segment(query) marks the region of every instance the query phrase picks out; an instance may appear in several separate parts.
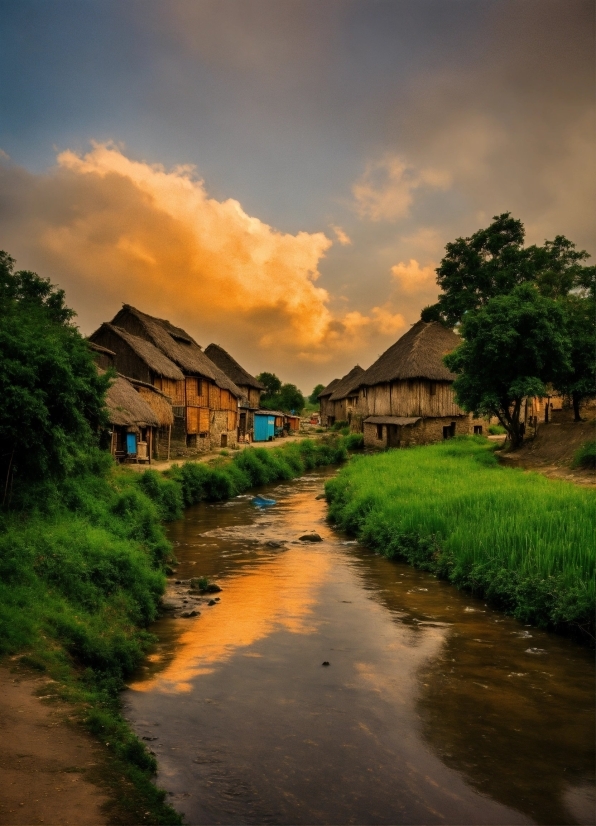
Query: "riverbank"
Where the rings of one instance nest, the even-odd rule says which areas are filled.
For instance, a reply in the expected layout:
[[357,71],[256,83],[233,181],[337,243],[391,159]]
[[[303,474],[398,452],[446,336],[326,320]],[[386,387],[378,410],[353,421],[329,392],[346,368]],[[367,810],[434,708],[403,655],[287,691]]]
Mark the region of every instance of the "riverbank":
[[594,640],[594,609],[596,602],[593,529],[596,513],[595,493],[569,483],[499,466],[492,445],[481,438],[466,438],[445,443],[359,458],[326,485],[330,520],[385,556],[400,558],[468,590],[523,621],[579,636],[587,642]]
[[[305,440],[273,449],[244,451],[232,457],[220,456],[214,464],[186,463],[161,474],[153,470],[140,474],[112,466],[109,456],[97,453],[80,471],[57,486],[31,491],[30,508],[2,514],[0,529],[0,655],[5,663],[51,680],[49,692],[57,701],[68,703],[74,720],[100,742],[103,756],[98,784],[104,788],[108,802],[102,808],[107,823],[180,823],[180,816],[165,802],[165,794],[152,784],[156,761],[121,716],[119,692],[154,640],[145,629],[158,615],[168,570],[174,561],[161,524],[181,515],[184,506],[201,501],[222,501],[266,482],[291,478],[317,466],[345,461],[348,447],[356,447],[359,440],[337,437],[316,442]],[[67,791],[54,792],[54,811],[60,811]]]

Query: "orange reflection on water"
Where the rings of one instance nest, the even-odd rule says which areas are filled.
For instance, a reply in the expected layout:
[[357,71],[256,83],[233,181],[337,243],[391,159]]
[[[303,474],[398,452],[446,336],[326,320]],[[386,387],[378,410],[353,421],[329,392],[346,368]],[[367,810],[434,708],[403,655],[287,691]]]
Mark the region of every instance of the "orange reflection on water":
[[185,624],[186,630],[181,634],[174,658],[163,671],[146,680],[140,680],[130,685],[131,689],[144,692],[154,690],[166,693],[190,692],[192,679],[198,675],[211,673],[219,663],[226,661],[238,651],[282,628],[295,634],[312,634],[318,629],[312,618],[312,609],[316,601],[315,589],[325,581],[330,569],[330,562],[324,551],[300,547],[285,551],[270,562],[262,563],[250,571],[226,580],[220,606],[205,608],[202,615],[193,620],[174,620]]

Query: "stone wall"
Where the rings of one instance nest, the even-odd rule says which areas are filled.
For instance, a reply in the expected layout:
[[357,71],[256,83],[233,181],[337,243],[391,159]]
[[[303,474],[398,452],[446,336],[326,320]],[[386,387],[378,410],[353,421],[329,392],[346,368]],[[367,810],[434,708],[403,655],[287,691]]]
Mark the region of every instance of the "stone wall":
[[453,432],[454,436],[468,435],[471,431],[471,420],[467,415],[466,416],[452,417],[425,418],[414,425],[404,426],[389,426],[384,424],[379,426],[381,438],[378,438],[377,424],[365,422],[363,426],[364,438],[364,447],[374,449],[384,449],[388,447],[405,447],[428,444],[443,441],[444,437],[444,428],[455,426]]

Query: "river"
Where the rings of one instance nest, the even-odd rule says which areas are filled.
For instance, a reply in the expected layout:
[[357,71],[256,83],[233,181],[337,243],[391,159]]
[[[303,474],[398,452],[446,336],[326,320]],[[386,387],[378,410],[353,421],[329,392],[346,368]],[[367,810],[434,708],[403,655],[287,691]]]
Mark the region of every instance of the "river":
[[[259,510],[244,496],[222,504],[194,506],[168,528],[179,560],[178,579],[207,576],[222,586],[216,605],[197,604],[198,617],[161,619],[151,628],[160,641],[123,696],[126,716],[158,758],[158,784],[167,790],[171,804],[192,824],[451,824],[594,823],[594,653],[573,642],[521,624],[427,574],[380,557],[332,529],[325,521],[326,503],[318,497],[331,468],[261,491],[277,500],[275,507]],[[297,537],[316,530],[322,537],[321,543],[304,543]]]

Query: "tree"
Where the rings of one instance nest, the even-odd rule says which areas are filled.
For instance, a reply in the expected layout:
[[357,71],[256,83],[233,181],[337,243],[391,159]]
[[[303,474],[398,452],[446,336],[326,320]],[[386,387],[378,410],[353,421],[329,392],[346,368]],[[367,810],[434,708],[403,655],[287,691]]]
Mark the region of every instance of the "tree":
[[480,308],[468,311],[463,317],[460,328],[463,340],[461,345],[444,359],[447,366],[458,376],[453,385],[457,402],[463,409],[476,415],[496,416],[507,431],[514,449],[520,446],[523,440],[523,430],[520,416],[523,399],[528,396],[546,396],[546,383],[570,370],[571,341],[567,332],[564,310],[561,303],[540,294],[536,285],[522,284],[514,287],[508,295],[498,295],[486,301]]
[[585,250],[576,250],[575,245],[563,236],[556,236],[553,241],[545,241],[544,245],[524,247],[525,231],[522,222],[511,217],[510,212],[495,216],[489,228],[479,230],[468,238],[459,238],[446,246],[446,253],[437,269],[437,282],[442,291],[438,303],[423,310],[423,320],[441,320],[451,327],[461,323],[466,313],[481,308],[494,296],[510,294],[515,287],[525,282],[534,283],[543,295],[556,300],[564,297],[593,277],[594,267],[583,266],[581,262],[590,257]]
[[324,389],[324,384],[317,384],[308,398],[308,401],[315,406],[318,402],[318,396],[320,392]]
[[272,396],[278,393],[281,389],[282,384],[280,379],[273,373],[267,372],[263,372],[256,376],[257,380],[265,386],[266,390],[265,396]]
[[1,497],[5,501],[14,480],[18,483],[60,478],[70,471],[83,452],[97,443],[100,429],[105,423],[104,397],[110,377],[98,373],[86,343],[72,322],[75,312],[65,305],[64,292],[33,272],[14,270],[14,261],[6,252],[0,251],[0,429]]
[[305,401],[303,394],[301,392],[295,385],[286,383],[282,385],[279,395],[279,407],[284,411],[289,412],[300,413],[304,407]]
[[553,378],[553,383],[557,390],[570,398],[573,406],[575,422],[581,421],[580,406],[583,399],[594,396],[596,384],[596,317],[594,295],[569,294],[560,302],[565,316],[566,328],[571,344],[569,368],[558,372]]

